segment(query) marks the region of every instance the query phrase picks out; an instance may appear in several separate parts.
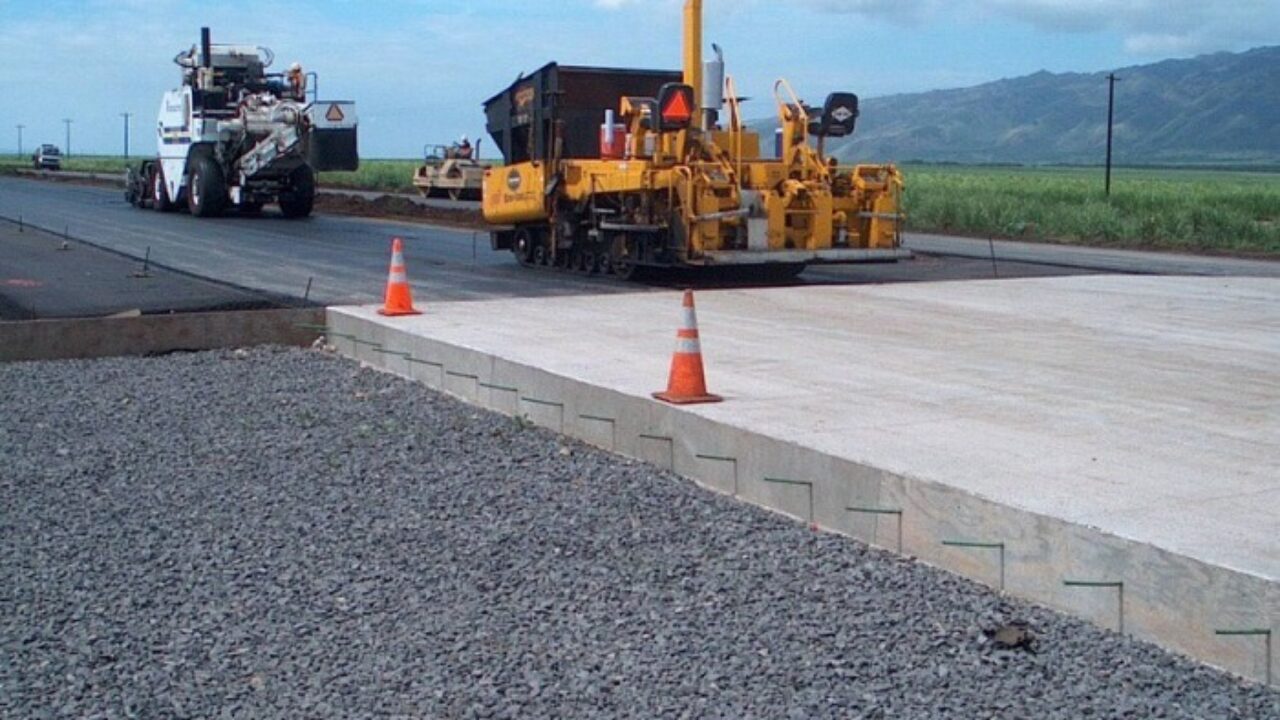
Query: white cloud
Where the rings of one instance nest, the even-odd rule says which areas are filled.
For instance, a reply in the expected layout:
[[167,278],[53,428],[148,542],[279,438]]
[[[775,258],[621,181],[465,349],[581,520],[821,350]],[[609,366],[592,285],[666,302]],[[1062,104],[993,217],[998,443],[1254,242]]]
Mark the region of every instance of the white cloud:
[[1238,48],[1252,44],[1270,44],[1280,35],[1280,0],[1231,0],[1227,2],[1207,2],[1203,0],[972,0],[962,3],[946,0],[798,0],[816,12],[857,15],[865,18],[914,23],[951,18],[1008,18],[1025,23],[1039,30],[1052,33],[1078,33],[1113,32],[1123,37],[1126,51],[1136,55],[1156,56]]

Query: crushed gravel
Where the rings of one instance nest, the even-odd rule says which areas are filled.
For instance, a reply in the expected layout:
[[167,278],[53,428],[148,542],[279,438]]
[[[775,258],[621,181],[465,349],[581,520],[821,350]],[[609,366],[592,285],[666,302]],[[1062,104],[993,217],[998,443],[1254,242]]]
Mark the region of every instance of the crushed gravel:
[[[265,349],[138,359],[0,365],[0,716],[7,718],[1168,718],[1279,718],[1280,695],[1147,645],[999,595],[970,582],[736,503],[653,467],[615,457],[318,352]],[[1030,649],[1003,649],[987,632],[1023,620],[1035,638]]]

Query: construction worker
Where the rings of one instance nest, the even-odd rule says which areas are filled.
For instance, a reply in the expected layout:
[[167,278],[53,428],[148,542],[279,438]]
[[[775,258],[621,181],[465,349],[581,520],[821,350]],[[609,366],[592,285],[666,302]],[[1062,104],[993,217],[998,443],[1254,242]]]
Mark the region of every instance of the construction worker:
[[471,159],[473,154],[473,149],[468,137],[469,136],[463,135],[453,149],[454,157],[458,159]]
[[293,97],[298,100],[305,100],[306,90],[306,76],[300,63],[294,62],[289,68],[286,77]]

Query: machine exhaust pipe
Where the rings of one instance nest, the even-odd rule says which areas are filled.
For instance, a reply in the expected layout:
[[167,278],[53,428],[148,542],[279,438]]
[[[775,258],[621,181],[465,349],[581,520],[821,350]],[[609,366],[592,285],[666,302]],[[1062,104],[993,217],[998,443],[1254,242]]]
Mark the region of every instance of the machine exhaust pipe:
[[211,48],[211,42],[210,29],[207,27],[201,27],[201,50],[202,66],[207,69],[212,67]]

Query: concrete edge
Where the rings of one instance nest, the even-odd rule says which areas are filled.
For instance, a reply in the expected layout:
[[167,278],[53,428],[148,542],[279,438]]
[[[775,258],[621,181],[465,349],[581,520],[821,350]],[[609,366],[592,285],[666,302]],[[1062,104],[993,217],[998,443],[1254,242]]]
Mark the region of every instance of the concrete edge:
[[1079,525],[993,502],[936,482],[900,475],[707,419],[682,409],[592,385],[480,351],[414,335],[339,308],[327,310],[328,341],[345,356],[497,412],[520,417],[586,443],[674,471],[707,488],[837,533],[910,557],[983,584],[1180,653],[1254,681],[1276,684],[1267,655],[1280,621],[1280,584]]
[[320,336],[325,317],[324,308],[291,309],[152,315],[130,317],[41,320],[25,322],[0,322],[0,362],[97,358],[119,356],[144,356],[180,351],[196,351],[270,344],[306,346]]

